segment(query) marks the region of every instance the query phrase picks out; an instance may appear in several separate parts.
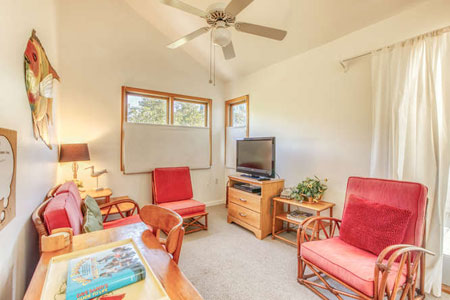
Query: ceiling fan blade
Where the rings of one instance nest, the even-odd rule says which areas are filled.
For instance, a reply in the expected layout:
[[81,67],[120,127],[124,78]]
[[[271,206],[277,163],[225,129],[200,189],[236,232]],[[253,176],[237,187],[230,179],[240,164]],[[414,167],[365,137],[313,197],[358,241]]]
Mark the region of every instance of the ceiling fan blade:
[[235,23],[235,29],[239,31],[264,37],[281,41],[282,40],[283,40],[287,33],[287,31],[282,30],[264,26],[253,24],[240,22],[236,22],[238,23]]
[[174,49],[179,47],[183,45],[201,35],[207,33],[210,29],[210,27],[203,27],[177,40],[166,46],[167,48]]
[[228,60],[236,57],[234,49],[233,44],[231,41],[227,46],[223,47],[222,48],[225,59]]
[[252,0],[231,0],[231,1],[227,6],[225,9],[225,12],[235,17],[236,16],[251,3],[254,1]]
[[160,0],[160,2],[167,5],[184,11],[188,13],[196,15],[200,17],[205,18],[207,15],[207,13],[197,8],[178,0]]

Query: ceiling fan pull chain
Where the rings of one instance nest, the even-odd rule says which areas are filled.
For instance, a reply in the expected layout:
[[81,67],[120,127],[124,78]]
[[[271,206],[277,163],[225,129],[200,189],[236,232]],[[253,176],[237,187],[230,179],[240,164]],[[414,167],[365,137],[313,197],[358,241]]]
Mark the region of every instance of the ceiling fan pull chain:
[[210,39],[210,47],[209,64],[209,83],[211,84],[213,83],[212,78],[212,54],[213,38],[213,30],[211,30]]
[[213,48],[213,86],[217,85],[216,84],[216,59],[215,55],[216,51],[216,47],[213,42],[212,46]]

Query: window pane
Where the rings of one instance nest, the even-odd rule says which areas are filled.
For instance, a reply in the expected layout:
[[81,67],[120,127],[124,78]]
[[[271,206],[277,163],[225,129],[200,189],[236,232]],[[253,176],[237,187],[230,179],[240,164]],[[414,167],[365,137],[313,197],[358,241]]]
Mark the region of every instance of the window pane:
[[247,115],[246,108],[246,103],[242,103],[240,104],[233,105],[231,106],[231,110],[232,126],[235,127],[246,126],[246,113]]
[[206,105],[204,104],[187,102],[179,101],[173,101],[173,124],[176,125],[188,126],[199,127],[205,127],[206,119]]
[[133,123],[160,124],[167,124],[167,100],[155,98],[147,96],[127,95],[127,121]]

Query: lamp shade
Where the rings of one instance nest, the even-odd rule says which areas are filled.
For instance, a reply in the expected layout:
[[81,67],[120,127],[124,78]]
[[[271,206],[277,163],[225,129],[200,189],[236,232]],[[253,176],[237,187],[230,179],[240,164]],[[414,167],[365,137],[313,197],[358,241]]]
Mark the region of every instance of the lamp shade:
[[89,153],[88,146],[87,144],[61,144],[59,160],[59,162],[66,162],[85,161],[89,161],[90,157]]

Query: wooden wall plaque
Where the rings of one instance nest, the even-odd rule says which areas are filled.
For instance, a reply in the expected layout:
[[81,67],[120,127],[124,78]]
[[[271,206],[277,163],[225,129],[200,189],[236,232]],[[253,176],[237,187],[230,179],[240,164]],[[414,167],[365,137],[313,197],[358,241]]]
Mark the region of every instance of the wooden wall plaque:
[[16,211],[16,172],[17,150],[17,133],[16,131],[0,128],[0,231],[15,217]]

